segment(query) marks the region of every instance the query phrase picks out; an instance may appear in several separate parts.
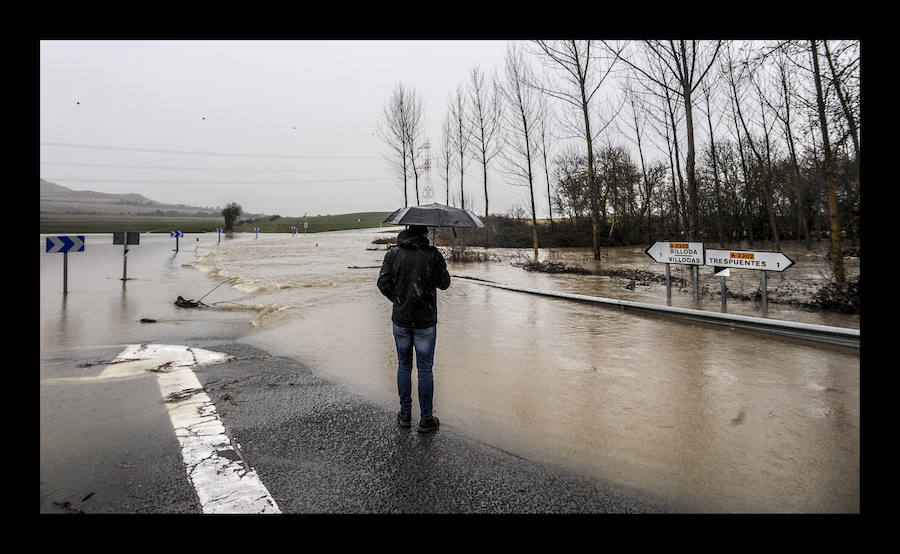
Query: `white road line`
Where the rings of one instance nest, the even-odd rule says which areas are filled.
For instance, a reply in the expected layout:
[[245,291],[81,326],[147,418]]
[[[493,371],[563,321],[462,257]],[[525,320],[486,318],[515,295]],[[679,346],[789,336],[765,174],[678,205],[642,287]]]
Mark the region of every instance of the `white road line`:
[[180,445],[188,476],[197,493],[204,513],[280,513],[279,508],[259,478],[255,470],[244,462],[228,436],[212,402],[191,370],[191,366],[225,362],[232,357],[225,354],[177,345],[130,345],[100,375],[120,377],[151,371],[157,373],[158,383]]

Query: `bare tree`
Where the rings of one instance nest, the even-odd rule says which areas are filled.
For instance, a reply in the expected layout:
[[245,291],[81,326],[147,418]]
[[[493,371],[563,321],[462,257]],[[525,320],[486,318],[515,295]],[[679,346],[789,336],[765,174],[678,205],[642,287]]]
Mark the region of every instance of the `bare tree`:
[[812,58],[820,128],[822,137],[824,153],[824,168],[826,188],[828,199],[828,210],[831,232],[831,261],[837,283],[845,283],[845,275],[843,261],[843,248],[841,230],[838,214],[836,191],[834,180],[834,163],[828,128],[819,62],[818,45],[816,40],[810,40],[810,47]]
[[421,148],[422,137],[424,128],[423,115],[423,99],[416,93],[415,89],[407,89],[408,98],[404,105],[408,108],[405,132],[408,151],[410,152],[410,166],[413,172],[416,198],[416,204],[420,206],[420,199],[418,183],[420,172],[426,161],[422,159]]
[[663,76],[651,74],[627,59],[622,58],[628,65],[663,89],[679,97],[683,103],[687,143],[686,166],[689,235],[691,239],[699,238],[699,198],[695,168],[695,147],[693,113],[693,94],[713,66],[722,44],[722,40],[711,44],[695,41],[669,40],[664,42],[660,41],[644,41],[645,47],[650,56],[656,58],[665,67],[667,75],[673,78],[673,84]]
[[626,79],[624,86],[624,91],[625,97],[630,106],[633,125],[629,124],[628,132],[622,134],[630,140],[633,134],[635,138],[634,141],[637,147],[640,161],[644,188],[642,214],[645,210],[647,215],[648,235],[648,243],[652,243],[651,207],[652,185],[649,179],[645,161],[642,137],[644,127],[646,123],[641,118],[645,111],[643,103],[639,98],[630,81]]
[[463,86],[459,85],[456,91],[455,97],[451,98],[449,108],[451,123],[451,142],[455,154],[458,154],[458,168],[460,175],[460,194],[461,208],[465,210],[464,174],[470,160],[468,153],[472,139],[472,130],[469,124],[468,113],[469,108],[464,91]]
[[485,82],[484,74],[476,63],[470,73],[469,89],[470,111],[470,126],[472,133],[471,149],[474,157],[482,166],[485,204],[484,211],[486,219],[489,214],[488,174],[488,167],[491,161],[500,153],[502,146],[501,124],[502,110],[502,92],[496,78],[489,84]]
[[[741,171],[743,178],[744,191],[740,218],[743,226],[743,232],[747,240],[752,242],[754,237],[753,226],[750,222],[750,218],[752,190],[750,180],[750,173],[744,149],[745,142],[742,138],[738,121],[738,106],[740,99],[736,97],[736,87],[730,87],[733,93],[729,95],[733,125],[733,130],[740,160]],[[727,49],[728,55],[726,60],[721,63],[722,71],[727,77],[729,84],[735,80],[733,73],[734,64],[732,61],[730,45]]]
[[389,153],[384,157],[392,171],[402,179],[403,187],[404,207],[408,206],[408,178],[412,155],[407,139],[409,122],[409,93],[402,83],[398,83],[394,89],[390,98],[383,108],[382,113],[382,119],[379,123],[377,131],[379,136],[389,149]]
[[531,85],[534,81],[534,77],[525,59],[522,49],[514,44],[510,44],[507,49],[505,60],[505,69],[506,81],[502,91],[508,107],[504,112],[503,120],[507,128],[508,146],[504,152],[508,170],[516,179],[526,182],[529,189],[532,221],[532,232],[534,255],[534,261],[538,262],[538,244],[537,223],[534,196],[532,159],[537,150],[535,130],[539,106],[536,91]]
[[[735,78],[734,73],[734,62],[729,71],[729,82],[735,103],[736,112],[747,139],[747,143],[750,149],[763,173],[760,183],[762,187],[763,199],[765,204],[775,250],[780,249],[780,242],[775,214],[770,151],[769,130],[765,118],[765,110],[761,109],[762,122],[761,127],[766,147],[766,159],[763,158],[763,154],[757,146],[748,128],[738,89],[738,83],[744,79],[749,79],[756,89],[758,94],[762,95],[761,89],[756,85],[756,81],[751,74],[750,65],[745,61],[739,65],[743,71]],[[764,101],[760,99],[761,108]]]
[[453,154],[451,138],[451,124],[450,113],[448,111],[442,124],[441,141],[440,141],[438,166],[444,175],[446,195],[446,205],[450,205],[450,173],[453,163]]
[[721,195],[721,188],[715,142],[715,134],[712,121],[712,105],[710,97],[711,87],[707,82],[702,89],[706,102],[706,113],[709,132],[710,151],[714,182],[714,188],[716,212],[715,217],[717,233],[720,247],[724,247],[724,238],[722,218],[724,216],[722,208]]
[[789,156],[791,171],[791,182],[795,197],[797,212],[798,234],[804,237],[807,251],[811,248],[810,236],[805,215],[805,205],[802,187],[802,180],[792,125],[792,116],[791,101],[795,95],[791,73],[787,67],[787,57],[782,44],[768,52],[762,51],[762,57],[770,57],[778,71],[772,78],[774,88],[778,90],[779,96],[777,105],[770,101],[766,96],[761,93],[761,97],[768,105],[776,117],[781,123]]
[[689,226],[689,220],[683,175],[681,167],[681,159],[677,131],[677,125],[675,115],[675,108],[668,89],[663,89],[665,101],[666,115],[668,115],[668,123],[671,125],[667,127],[666,136],[668,141],[668,132],[671,131],[672,135],[672,147],[674,150],[674,157],[670,149],[670,156],[674,159],[673,176],[673,195],[675,195],[675,176],[677,176],[677,182],[678,186],[675,204],[679,222],[679,230],[683,233]]
[[[593,142],[597,133],[591,127],[595,96],[610,73],[622,49],[605,49],[600,45],[591,40],[569,41],[536,41],[537,52],[546,65],[554,69],[562,78],[558,86],[540,85],[541,91],[563,102],[577,117],[578,123],[572,126],[585,141],[588,165],[588,179],[591,207],[593,257],[597,260],[601,258],[599,236],[601,211],[599,185],[595,179]],[[600,55],[608,51],[613,53],[612,59],[605,68],[599,65],[602,59]]]
[[551,187],[551,183],[549,173],[549,168],[550,164],[547,158],[552,158],[551,151],[553,138],[550,129],[550,120],[552,116],[552,109],[548,104],[546,96],[543,95],[539,97],[539,104],[538,127],[537,132],[538,136],[537,147],[542,161],[542,165],[544,169],[547,188],[548,214],[550,225],[553,227]]

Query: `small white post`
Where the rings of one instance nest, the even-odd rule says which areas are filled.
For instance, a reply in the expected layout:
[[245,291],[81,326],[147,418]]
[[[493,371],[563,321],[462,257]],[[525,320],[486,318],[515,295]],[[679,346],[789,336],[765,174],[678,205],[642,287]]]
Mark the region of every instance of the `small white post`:
[[670,264],[666,262],[665,267],[665,272],[666,286],[667,298],[671,298],[671,291],[670,268]]

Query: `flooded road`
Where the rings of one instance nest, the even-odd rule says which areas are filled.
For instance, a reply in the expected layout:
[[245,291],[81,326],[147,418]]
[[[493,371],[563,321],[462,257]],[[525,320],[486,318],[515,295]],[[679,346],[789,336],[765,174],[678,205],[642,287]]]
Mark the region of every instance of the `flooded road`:
[[[693,512],[838,513],[859,511],[859,349],[819,344],[620,311],[573,301],[539,297],[457,281],[438,295],[438,337],[435,358],[435,412],[447,426],[506,451],[576,473],[633,487]],[[388,406],[396,405],[396,360],[390,322],[390,304],[374,286],[385,251],[371,243],[376,231],[270,236],[213,247],[185,265],[208,275],[206,284],[233,278],[233,288],[224,285],[205,301],[216,303],[203,317],[251,309],[251,328],[241,341],[301,361],[329,379]],[[506,261],[447,265],[450,273],[520,286],[720,311],[720,298],[675,292],[667,303],[664,285],[623,287],[623,281],[595,276],[529,273],[507,262],[514,251],[496,250]],[[770,300],[824,269],[819,256],[785,252],[798,262],[790,271],[769,277]],[[859,316],[823,314],[770,303],[767,317],[846,327],[859,327]],[[610,249],[601,264],[664,271],[638,248]],[[744,287],[747,294],[760,285],[758,273],[733,271],[728,287]],[[583,249],[541,253],[550,259],[585,263]],[[761,316],[758,304],[729,300],[727,312]],[[700,279],[718,292],[718,280],[703,270]]]
[[[453,280],[449,289],[438,294],[435,411],[445,426],[502,450],[576,474],[629,487],[659,498],[687,512],[828,513],[859,512],[860,350],[699,324],[567,300],[542,297]],[[128,281],[122,282],[122,247],[113,245],[111,234],[87,235],[85,252],[68,255],[68,295],[62,295],[62,255],[45,253],[41,236],[41,380],[59,377],[68,351],[136,343],[178,344],[197,337],[237,340],[302,362],[323,377],[391,409],[396,406],[396,358],[390,323],[391,305],[374,286],[385,251],[371,241],[387,234],[370,231],[301,235],[236,235],[219,243],[215,234],[185,236],[176,254],[172,237],[146,234],[128,254]],[[666,301],[664,284],[635,285],[613,277],[531,273],[509,264],[522,252],[497,249],[497,262],[448,264],[450,273],[525,287],[720,311],[720,298],[705,293],[695,302],[688,286]],[[769,276],[770,300],[824,271],[821,254],[785,251],[798,263],[785,274]],[[858,329],[860,316],[818,313],[771,302],[767,317]],[[607,249],[600,266],[664,271],[638,248]],[[541,252],[548,259],[589,266],[595,264],[582,249]],[[729,289],[750,293],[760,284],[757,272],[736,272],[728,279]],[[66,385],[42,385],[42,404],[60,402],[74,393]],[[761,316],[758,303],[729,299],[728,313]],[[207,310],[185,310],[172,304],[177,296],[195,300],[206,294]],[[718,292],[718,281],[704,267],[700,284]],[[56,452],[70,439],[54,435],[47,446]],[[691,278],[686,268],[673,267],[673,277]],[[70,368],[67,372],[77,376],[91,369]]]

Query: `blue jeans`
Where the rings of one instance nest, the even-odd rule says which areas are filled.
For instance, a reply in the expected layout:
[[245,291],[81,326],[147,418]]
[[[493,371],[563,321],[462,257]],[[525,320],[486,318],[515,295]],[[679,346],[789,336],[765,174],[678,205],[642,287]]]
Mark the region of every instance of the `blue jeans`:
[[415,350],[418,382],[418,396],[421,418],[427,418],[433,416],[433,395],[434,387],[432,371],[436,339],[436,325],[426,328],[418,329],[401,327],[392,323],[398,359],[397,382],[400,401],[400,411],[404,413],[411,413],[412,402],[411,395],[411,381],[413,350]]

